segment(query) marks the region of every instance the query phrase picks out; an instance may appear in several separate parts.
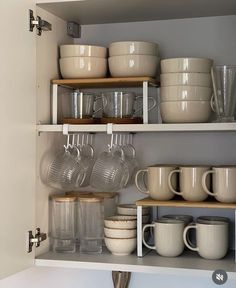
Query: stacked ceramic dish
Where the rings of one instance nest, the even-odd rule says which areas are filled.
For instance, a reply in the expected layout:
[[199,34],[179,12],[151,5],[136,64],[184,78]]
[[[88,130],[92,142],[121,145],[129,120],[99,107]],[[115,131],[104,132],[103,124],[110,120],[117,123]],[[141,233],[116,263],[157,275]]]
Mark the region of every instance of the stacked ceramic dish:
[[212,91],[212,81],[210,72],[213,62],[211,59],[201,58],[174,58],[172,59],[166,59],[161,61],[161,78],[160,76],[161,84],[161,100],[160,107],[162,119],[164,123],[183,123],[208,122],[212,111],[211,103]]
[[145,76],[154,77],[156,74],[160,59],[158,49],[158,44],[154,43],[147,42],[133,41],[124,41],[122,42],[114,42],[110,44],[109,49],[109,57],[108,61],[109,65],[109,69],[112,77],[138,77]]
[[114,216],[108,217],[104,219],[104,232],[105,238],[104,236],[105,243],[107,248],[112,254],[122,256],[131,254],[135,250],[137,243],[137,229],[136,231],[137,223],[136,216],[129,216],[118,215]]
[[[121,204],[117,206],[117,211],[118,215],[129,216],[136,216],[137,218],[137,206],[134,204]],[[142,212],[142,222],[143,224],[147,224],[149,222],[150,218],[150,211],[149,207],[143,207]]]
[[63,78],[101,78],[106,76],[107,70],[107,48],[99,46],[85,45],[61,45],[60,48],[60,57],[59,61],[60,65],[60,70]]

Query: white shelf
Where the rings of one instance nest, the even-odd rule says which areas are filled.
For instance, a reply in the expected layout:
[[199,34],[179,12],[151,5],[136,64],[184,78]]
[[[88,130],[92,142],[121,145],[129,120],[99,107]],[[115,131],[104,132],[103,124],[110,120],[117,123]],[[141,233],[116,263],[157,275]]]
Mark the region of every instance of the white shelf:
[[230,252],[224,259],[218,260],[206,260],[200,257],[196,253],[188,252],[184,252],[184,254],[175,258],[161,257],[154,251],[152,251],[142,258],[139,258],[134,254],[127,256],[115,256],[106,251],[99,255],[88,255],[75,253],[71,254],[66,254],[49,252],[36,258],[35,263],[36,266],[73,268],[101,270],[116,271],[125,271],[145,273],[156,273],[178,275],[179,274],[205,277],[211,277],[212,271],[219,269],[223,269],[227,272],[230,279],[236,279],[236,264],[234,261],[233,253]]
[[125,22],[146,21],[172,19],[177,19],[214,16],[228,15],[232,15],[236,13],[236,10],[234,1],[226,0],[197,0],[199,1],[191,0],[186,1],[184,0],[152,0],[112,1],[112,5],[110,0],[89,1],[53,0],[36,0],[37,4],[42,8],[67,21],[76,21],[82,25],[87,24],[93,24],[112,23]]
[[[195,123],[191,124],[112,124],[112,131],[114,132],[173,132],[231,132],[236,131],[236,123]],[[107,132],[107,124],[95,124],[93,125],[68,125],[68,132]],[[37,125],[37,132],[63,132],[63,125]]]

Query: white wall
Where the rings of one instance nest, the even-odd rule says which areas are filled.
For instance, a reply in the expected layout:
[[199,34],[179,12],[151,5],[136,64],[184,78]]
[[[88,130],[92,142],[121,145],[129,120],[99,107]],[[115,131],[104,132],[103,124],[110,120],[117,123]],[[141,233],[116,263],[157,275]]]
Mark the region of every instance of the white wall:
[[[194,56],[211,57],[218,63],[236,64],[236,39],[235,34],[236,20],[236,16],[229,16],[227,17],[219,17],[192,19],[156,21],[139,23],[94,25],[82,27],[82,38],[76,42],[83,43],[99,44],[107,45],[112,41],[132,39],[154,41],[160,43],[161,53],[162,57],[189,56]],[[163,133],[158,135],[150,134],[147,136],[137,135],[135,143],[144,165],[150,164],[154,162],[205,163],[236,163],[236,158],[235,148],[236,146],[236,137],[235,133],[228,133],[223,135],[219,133],[210,134],[198,133],[193,134],[189,133]],[[112,287],[111,277],[110,272],[51,268],[41,268],[37,267],[23,272],[1,281],[0,288],[42,288],[56,287],[61,288],[68,287],[73,288],[78,287],[87,288],[98,287],[105,288]],[[133,274],[130,288],[178,287],[185,288],[189,287],[194,288],[205,287],[210,288],[215,286],[210,279],[195,277],[182,277],[145,274]],[[123,197],[140,197],[133,187],[129,193],[122,191]],[[236,286],[236,283],[229,280],[224,287],[232,288]],[[144,147],[149,147],[145,151]]]

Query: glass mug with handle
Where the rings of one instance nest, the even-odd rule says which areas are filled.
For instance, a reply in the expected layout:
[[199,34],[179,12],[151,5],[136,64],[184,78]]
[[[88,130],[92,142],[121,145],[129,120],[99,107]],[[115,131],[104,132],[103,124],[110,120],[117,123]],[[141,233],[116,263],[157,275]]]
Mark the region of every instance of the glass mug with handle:
[[[143,97],[144,96],[138,96],[133,92],[119,92],[115,91],[113,92],[106,92],[102,93],[102,103],[103,117],[110,118],[131,118],[135,115],[134,114],[142,110],[142,106],[135,111],[134,107],[137,100]],[[148,109],[149,111],[153,109],[156,105],[156,101],[153,97],[149,97],[148,100],[153,102],[152,103],[151,105]]]
[[87,92],[74,91],[70,96],[71,103],[70,104],[71,109],[70,113],[70,117],[77,119],[90,118],[92,118],[94,114],[98,112],[102,109],[101,107],[95,110],[96,101],[102,98],[93,93]]

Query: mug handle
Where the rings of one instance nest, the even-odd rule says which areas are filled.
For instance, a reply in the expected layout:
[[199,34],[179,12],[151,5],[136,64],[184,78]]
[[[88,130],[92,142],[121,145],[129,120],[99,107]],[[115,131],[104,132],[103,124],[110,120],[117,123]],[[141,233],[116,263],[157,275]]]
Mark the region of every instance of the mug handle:
[[174,170],[169,173],[168,178],[168,185],[170,189],[173,193],[178,195],[182,195],[182,192],[179,192],[174,189],[171,182],[172,175],[175,173],[181,173],[183,172],[179,169],[175,170]]
[[145,237],[144,236],[146,228],[150,227],[154,228],[155,226],[155,224],[148,224],[144,226],[142,232],[142,239],[143,243],[146,247],[150,249],[154,249],[155,251],[156,247],[154,246],[152,246],[148,245],[146,241],[145,242]]
[[94,104],[93,111],[94,109],[94,114],[95,114],[101,111],[102,109],[102,104],[101,107],[99,107],[96,111],[95,109],[95,105],[96,101],[102,99],[102,96],[97,96],[95,99]]
[[149,191],[147,190],[142,189],[142,186],[141,188],[138,182],[139,176],[142,172],[143,177],[145,174],[146,173],[149,171],[146,169],[143,170],[140,170],[136,173],[135,178],[135,184],[137,188],[141,193],[145,194],[149,194]]
[[197,226],[195,225],[187,225],[189,226],[185,227],[183,234],[183,239],[186,246],[188,248],[193,251],[199,251],[199,248],[196,246],[195,248],[194,246],[191,242],[189,238],[188,231],[191,229],[196,229],[197,231]]
[[216,112],[216,111],[214,99],[214,94],[213,94],[210,100],[210,104],[211,108],[212,109],[215,114]]
[[213,174],[216,172],[212,170],[207,170],[209,171],[204,172],[202,176],[202,183],[203,189],[208,195],[213,196],[215,197],[216,195],[216,193],[214,193],[208,190],[206,183],[206,179],[209,174]]
[[[157,103],[157,101],[152,97],[148,97],[148,102],[149,100],[153,102],[151,105],[152,106],[148,108],[148,111],[150,111],[154,108],[156,107]],[[140,112],[143,108],[143,106],[142,106],[136,110],[135,113],[136,113]],[[141,96],[137,96],[136,99],[136,100],[139,99],[143,98],[143,96],[139,95]]]

